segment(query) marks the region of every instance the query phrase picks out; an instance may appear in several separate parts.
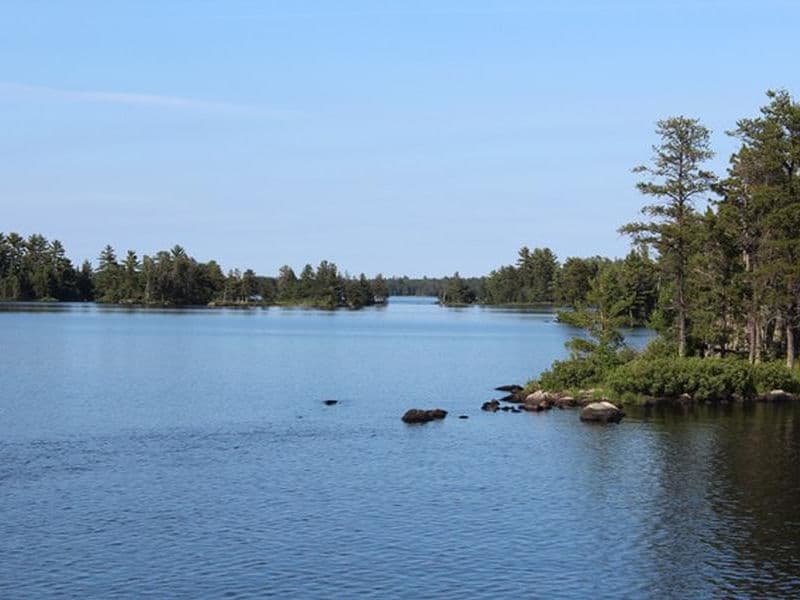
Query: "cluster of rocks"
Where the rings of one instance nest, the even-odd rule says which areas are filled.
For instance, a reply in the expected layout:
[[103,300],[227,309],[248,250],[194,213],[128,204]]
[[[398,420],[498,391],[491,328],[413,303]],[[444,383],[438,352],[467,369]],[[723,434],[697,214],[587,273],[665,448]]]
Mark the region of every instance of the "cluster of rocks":
[[538,390],[525,396],[523,387],[516,385],[506,385],[494,389],[509,393],[505,398],[491,400],[483,403],[481,410],[489,412],[503,411],[508,412],[540,412],[556,408],[561,409],[582,407],[580,418],[586,422],[619,422],[626,413],[605,399],[598,401],[593,400],[594,390],[582,390],[575,396],[566,395]]
[[[618,423],[626,415],[622,410],[604,398],[598,402],[594,398],[595,390],[582,390],[574,396],[538,390],[530,394],[525,394],[522,385],[506,385],[494,389],[508,393],[505,397],[484,402],[480,409],[487,412],[496,412],[500,411],[516,413],[527,412],[540,412],[552,409],[581,408],[580,419],[585,422]],[[409,424],[419,424],[442,419],[448,415],[447,411],[438,409],[409,409],[402,417],[402,421]],[[459,419],[467,419],[468,415],[459,415]]]
[[[595,399],[595,389],[581,390],[573,396],[559,393],[538,390],[526,395],[522,386],[516,385],[506,385],[494,388],[498,391],[505,392],[506,396],[484,402],[480,409],[487,412],[540,412],[552,409],[580,408],[580,420],[584,422],[603,423],[619,423],[625,415],[624,411],[606,398]],[[401,417],[404,423],[424,423],[445,418],[448,412],[441,409],[410,409]],[[757,401],[774,403],[798,400],[800,396],[779,389],[775,389],[758,397]],[[647,399],[642,405],[649,406],[660,403],[687,405],[693,403],[694,399],[689,394],[683,394],[677,397],[669,398]],[[468,419],[468,415],[459,415],[459,419]],[[332,405],[337,401],[325,401],[325,404]]]
[[427,410],[421,409],[409,409],[402,417],[402,421],[409,424],[426,423],[430,421],[443,419],[449,414],[445,410],[437,408],[438,409],[431,409]]

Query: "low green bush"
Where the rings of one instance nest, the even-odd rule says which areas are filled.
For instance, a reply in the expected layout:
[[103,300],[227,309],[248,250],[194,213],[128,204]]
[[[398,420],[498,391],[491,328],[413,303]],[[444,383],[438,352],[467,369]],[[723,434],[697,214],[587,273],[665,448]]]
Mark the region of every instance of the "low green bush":
[[613,370],[606,379],[606,384],[613,393],[619,395],[637,394],[641,396],[664,397],[676,397],[685,393],[700,401],[715,401],[735,398],[748,399],[771,389],[780,389],[793,392],[800,388],[800,383],[784,365],[777,363],[751,365],[742,359],[664,358],[650,359],[640,357]]
[[787,392],[796,393],[800,393],[800,380],[798,380],[797,373],[788,369],[782,361],[766,362],[751,366],[754,385],[759,394],[763,394],[776,389],[781,389]]
[[541,388],[548,391],[561,391],[573,389],[582,389],[599,386],[604,382],[609,373],[633,358],[632,350],[624,349],[619,351],[600,351],[580,357],[574,357],[566,360],[554,362],[550,369],[541,374],[538,383]]
[[554,362],[550,369],[542,373],[539,380],[539,384],[542,389],[550,391],[559,391],[593,385],[601,381],[605,377],[606,371],[595,361],[590,358],[574,358],[566,360]]

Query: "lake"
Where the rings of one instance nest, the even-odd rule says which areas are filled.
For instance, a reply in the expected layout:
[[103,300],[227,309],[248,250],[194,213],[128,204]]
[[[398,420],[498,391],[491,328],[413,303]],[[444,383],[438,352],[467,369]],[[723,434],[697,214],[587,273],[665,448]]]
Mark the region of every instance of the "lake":
[[[797,406],[697,408],[684,414],[633,412],[617,427],[580,424],[576,410],[513,414],[480,412],[496,385],[524,382],[567,353],[562,344],[575,332],[546,311],[438,307],[429,299],[393,299],[389,305],[353,312],[271,308],[250,310],[137,310],[80,305],[14,305],[0,310],[0,597],[401,597],[486,598],[509,597],[791,597],[800,595],[800,411]],[[419,426],[403,425],[399,416],[412,407],[450,410],[446,420]],[[648,333],[631,332],[632,344],[642,345]]]

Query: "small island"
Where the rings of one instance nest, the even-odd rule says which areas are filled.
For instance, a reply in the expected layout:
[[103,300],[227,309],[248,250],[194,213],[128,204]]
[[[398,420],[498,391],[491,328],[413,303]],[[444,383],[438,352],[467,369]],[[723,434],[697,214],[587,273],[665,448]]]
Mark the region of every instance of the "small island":
[[167,307],[204,306],[215,307],[284,306],[303,306],[323,309],[346,308],[354,309],[386,302],[389,291],[381,274],[370,280],[362,273],[358,278],[342,274],[335,263],[323,260],[315,270],[310,264],[305,265],[299,277],[289,265],[281,267],[277,277],[258,276],[252,269],[223,271],[216,261],[201,262],[190,256],[181,245],[140,258],[134,250],[128,250],[124,259],[119,260],[113,247],[108,245],[100,252],[97,269],[87,259],[77,269],[66,255],[63,244],[57,240],[49,241],[42,235],[34,234],[26,238],[14,232],[7,235],[0,233],[0,301],[91,301],[108,304]]

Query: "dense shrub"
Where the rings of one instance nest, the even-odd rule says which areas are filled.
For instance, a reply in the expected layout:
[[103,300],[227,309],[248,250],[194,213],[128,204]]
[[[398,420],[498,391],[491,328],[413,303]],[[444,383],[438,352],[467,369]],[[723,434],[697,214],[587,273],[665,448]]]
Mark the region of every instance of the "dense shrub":
[[550,369],[542,373],[538,382],[541,388],[550,391],[562,391],[571,389],[586,388],[600,385],[612,371],[633,358],[631,351],[625,349],[620,351],[600,351],[581,357],[574,357],[566,360],[554,362]]
[[603,379],[606,373],[597,362],[589,358],[577,358],[554,362],[550,369],[542,373],[539,380],[539,384],[543,390],[560,391],[594,385]]
[[752,366],[748,362],[737,359],[668,358],[650,359],[640,358],[619,367],[609,374],[605,383],[610,390],[619,395],[640,395],[656,397],[675,397],[686,392],[699,401],[727,400],[735,397],[743,399],[753,398],[756,393],[778,388],[793,392],[798,386],[798,382],[784,365],[773,363]]
[[677,345],[672,341],[667,339],[662,336],[657,336],[648,343],[642,352],[641,357],[648,360],[666,358],[674,358],[677,354]]
[[783,362],[769,362],[751,366],[753,381],[756,389],[759,394],[766,393],[775,389],[781,389],[787,392],[797,393],[800,392],[800,383],[795,373],[789,370]]

